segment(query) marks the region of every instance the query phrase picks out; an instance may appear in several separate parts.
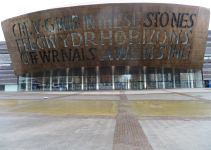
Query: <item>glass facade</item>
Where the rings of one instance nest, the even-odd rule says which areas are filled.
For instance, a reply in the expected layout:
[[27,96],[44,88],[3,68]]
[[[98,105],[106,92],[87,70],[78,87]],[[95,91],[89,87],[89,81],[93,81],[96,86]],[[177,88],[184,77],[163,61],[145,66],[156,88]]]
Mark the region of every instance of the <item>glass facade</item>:
[[5,89],[5,85],[0,85],[0,91],[4,91]]
[[[18,82],[17,76],[15,76],[15,75],[12,63],[10,57],[7,47],[6,42],[4,41],[0,41],[0,91],[4,91],[6,90],[4,89],[9,90],[8,85],[10,86],[13,85],[17,85],[17,80]],[[15,91],[17,91],[16,89]]]
[[183,88],[193,88],[202,87],[202,76],[201,71],[197,70],[188,69],[184,69],[152,67],[121,66],[107,66],[103,67],[91,67],[71,68],[41,72],[26,74],[19,76],[18,81],[18,90],[21,91],[66,91],[89,90],[127,90],[150,89],[160,89]]

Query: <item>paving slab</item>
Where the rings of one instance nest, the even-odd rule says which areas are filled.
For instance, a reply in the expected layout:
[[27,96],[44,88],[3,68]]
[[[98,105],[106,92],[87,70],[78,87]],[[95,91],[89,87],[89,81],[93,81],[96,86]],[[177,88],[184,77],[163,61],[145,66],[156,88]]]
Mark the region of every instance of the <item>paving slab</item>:
[[126,90],[125,92],[126,96],[128,94],[147,94],[160,93],[169,93],[169,92],[165,90],[160,90],[148,89],[146,90]]
[[211,103],[206,101],[130,101],[130,103],[133,109],[135,115],[146,116],[196,116],[211,117]]
[[98,95],[110,95],[111,93],[111,95],[115,94],[116,95],[120,94],[120,91],[116,90],[108,90],[104,91],[85,91],[79,94],[95,95],[95,94]]
[[211,146],[211,139],[210,141],[211,130],[210,125],[211,127],[211,121],[191,121],[171,120],[141,120],[139,121],[146,135],[154,150],[185,150],[209,150]]
[[181,95],[174,93],[167,93],[163,94],[163,93],[156,94],[152,93],[153,94],[131,94],[127,95],[128,100],[198,100],[197,96],[196,98],[183,95]]
[[85,95],[79,94],[81,95],[73,95],[61,97],[56,98],[58,99],[65,100],[119,100],[119,95]]
[[0,100],[0,108],[3,108],[17,105],[22,104],[24,104],[32,102],[36,102],[36,100]]
[[78,94],[82,92],[68,91],[63,92],[65,91],[53,91],[51,92],[42,92],[39,94],[46,95],[44,94],[51,95],[69,95]]
[[101,146],[105,149],[111,149],[113,145],[114,132],[116,124],[116,121],[113,119],[84,119],[62,118],[43,118],[7,117],[0,117],[0,123],[1,121],[0,128],[0,149],[3,150],[8,149],[13,150],[17,150],[21,149],[24,150],[28,149],[33,150],[31,149],[47,150],[51,149],[52,150],[56,149],[59,150],[69,150],[75,149],[79,150],[86,149],[92,149],[92,146],[99,150]]
[[[192,150],[196,149],[209,150],[211,146],[211,133],[209,128],[211,124],[211,89],[200,88],[198,89],[174,89],[130,90],[126,91],[122,90],[92,91],[54,91],[12,92],[0,92],[0,106],[5,106],[0,108],[0,150],[94,150],[168,150],[172,149],[179,150]],[[43,99],[43,97],[48,97],[48,99]]]
[[118,101],[67,101],[59,100],[61,101],[55,100],[53,101],[46,101],[38,103],[32,104],[25,106],[17,108],[10,110],[10,112],[26,112],[44,114],[64,114],[68,115],[75,114],[80,114],[85,115],[83,114],[92,115],[115,115],[117,114],[118,106]]
[[211,91],[209,92],[210,91],[206,92],[200,92],[188,93],[190,92],[185,93],[186,95],[193,96],[200,98],[206,99],[207,100],[211,100]]
[[48,99],[54,99],[58,97],[61,97],[61,95],[49,95],[35,94],[28,94],[24,95],[26,94],[20,94],[22,95],[18,95],[8,96],[0,97],[0,99],[7,100],[5,99],[12,100],[30,100],[28,99],[39,100],[44,99],[44,97],[48,97]]
[[199,93],[204,92],[211,92],[211,88],[179,88],[177,89],[165,89],[165,91],[171,92],[186,93],[190,93],[201,92]]

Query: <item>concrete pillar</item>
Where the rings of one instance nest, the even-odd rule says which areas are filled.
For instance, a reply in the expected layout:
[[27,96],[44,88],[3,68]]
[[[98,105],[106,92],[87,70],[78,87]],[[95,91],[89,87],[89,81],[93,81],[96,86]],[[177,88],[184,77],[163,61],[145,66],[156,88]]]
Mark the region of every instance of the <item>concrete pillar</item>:
[[88,90],[88,86],[87,79],[87,74],[85,78],[86,86],[86,90]]
[[190,88],[190,80],[189,73],[189,69],[187,74],[188,78],[188,88]]
[[162,73],[163,85],[163,89],[165,89],[165,80],[164,67],[162,67]]
[[43,84],[42,82],[43,92],[44,90],[44,82],[45,80],[43,76]]
[[21,76],[17,76],[18,78],[18,91],[21,91],[21,79],[22,77]]
[[[141,72],[141,67],[139,67],[139,81],[142,81]],[[142,83],[143,84],[142,82],[139,82],[140,86],[139,84],[141,90],[142,89],[143,89]]]
[[82,90],[84,90],[84,67],[82,67],[82,77],[81,75],[82,79]]
[[62,89],[59,84],[60,82],[60,73],[58,71],[57,82],[57,86],[59,87],[59,91],[63,90]]
[[69,87],[68,81],[69,83],[68,78],[69,72],[69,68],[66,68],[66,89],[68,92],[68,85]]
[[74,70],[72,70],[72,90],[75,90],[73,89],[74,85],[73,87],[74,81]]
[[112,66],[112,89],[115,90],[114,75],[114,66]]
[[72,74],[72,91],[74,86],[74,84],[73,86],[74,82],[74,76]]
[[158,89],[158,78],[157,71],[157,67],[155,67],[155,79],[156,85],[156,89]]
[[43,72],[43,78],[42,76],[43,80],[42,82],[43,92],[44,90],[44,86],[45,76],[45,72]]
[[144,89],[148,88],[147,87],[147,85],[146,81],[147,83],[146,78],[146,67],[143,68],[144,72]]
[[179,86],[181,89],[181,80],[180,75],[180,71],[179,69],[178,74]]
[[31,85],[30,89],[32,92],[32,82],[33,82],[32,78],[33,74],[31,72],[31,82],[30,86]]
[[99,74],[99,66],[97,66],[96,69],[96,90],[99,90],[99,76],[98,78]]
[[203,87],[202,74],[200,70],[196,70],[194,75],[196,84],[196,88],[202,88]]
[[175,77],[175,68],[172,68],[173,80],[173,88],[176,88]]
[[74,90],[73,87],[74,89],[74,84],[73,86],[74,82],[74,71],[73,69],[71,73],[72,77],[72,90]]
[[190,78],[191,88],[194,88],[193,79],[194,81],[193,76],[193,71],[194,70],[190,69],[190,74],[189,72]]
[[26,91],[28,91],[28,75],[27,73],[25,78],[26,82]]
[[129,72],[130,66],[127,66],[127,70],[128,80],[128,90],[131,89],[130,82]]
[[50,91],[52,91],[52,69],[50,72]]

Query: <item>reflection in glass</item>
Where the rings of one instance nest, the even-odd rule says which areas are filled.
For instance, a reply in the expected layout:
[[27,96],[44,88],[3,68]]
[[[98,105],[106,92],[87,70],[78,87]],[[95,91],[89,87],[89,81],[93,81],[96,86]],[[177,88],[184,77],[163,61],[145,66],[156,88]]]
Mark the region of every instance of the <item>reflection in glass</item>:
[[[47,71],[30,74],[26,74],[19,76],[18,85],[18,91],[66,91],[89,90],[97,90],[97,84],[100,91],[101,90],[123,90],[154,89],[158,89],[183,88],[187,88],[202,87],[202,76],[201,71],[197,70],[182,69],[178,69],[153,67],[139,67],[131,66],[133,67],[125,66],[114,66],[112,72],[112,66],[108,66],[104,67],[98,67],[98,77],[97,74],[97,68],[91,67],[84,67],[83,71],[82,73],[82,68],[72,68],[67,70],[65,69]],[[1,90],[5,87],[1,85]]]

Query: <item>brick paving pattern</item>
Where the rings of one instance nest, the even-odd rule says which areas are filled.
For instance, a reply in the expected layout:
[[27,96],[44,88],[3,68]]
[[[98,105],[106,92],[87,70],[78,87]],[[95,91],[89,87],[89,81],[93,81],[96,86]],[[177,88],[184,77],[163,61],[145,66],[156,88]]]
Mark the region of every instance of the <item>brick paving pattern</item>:
[[143,130],[138,121],[138,119],[132,112],[132,110],[128,100],[124,92],[121,92],[119,103],[119,108],[118,113],[116,117],[116,121],[117,123],[114,136],[114,142],[113,149],[116,150],[126,149],[129,150],[137,150],[141,149],[146,150],[151,150],[152,148],[146,136],[143,131]]

